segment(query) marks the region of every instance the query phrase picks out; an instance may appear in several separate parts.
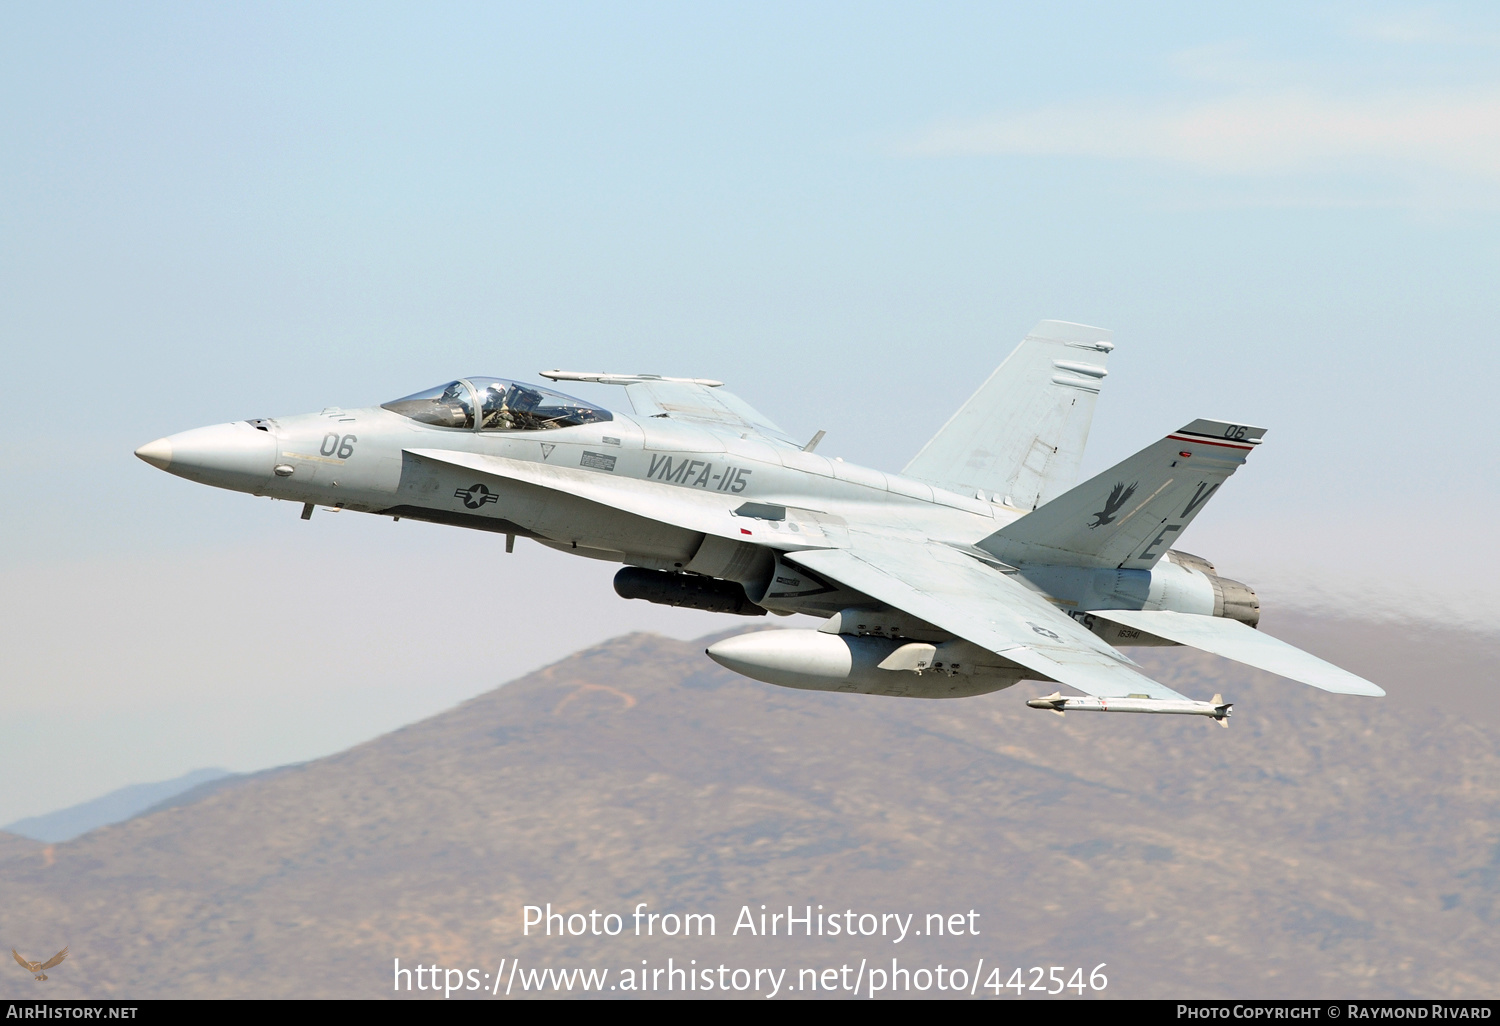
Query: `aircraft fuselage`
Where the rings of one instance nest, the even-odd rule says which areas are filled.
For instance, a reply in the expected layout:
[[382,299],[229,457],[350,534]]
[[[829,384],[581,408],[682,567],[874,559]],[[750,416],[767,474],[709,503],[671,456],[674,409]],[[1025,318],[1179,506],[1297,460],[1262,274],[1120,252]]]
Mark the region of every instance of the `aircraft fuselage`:
[[[612,412],[609,420],[546,430],[487,431],[425,424],[379,406],[231,423],[185,431],[142,447],[137,455],[167,472],[205,484],[318,507],[434,522],[532,539],[561,551],[662,571],[684,571],[741,583],[752,600],[775,612],[827,616],[862,600],[778,561],[778,554],[846,545],[851,531],[943,540],[983,557],[973,545],[1025,514],[988,497],[958,494],[930,484],[719,428]],[[1032,566],[1019,567],[1016,577],[1066,611],[1111,608],[1171,609],[1211,615],[1215,613],[1211,570],[1165,560],[1150,572]],[[590,498],[569,485],[588,476],[646,484],[645,505],[633,510]],[[532,469],[525,479],[497,475],[454,463],[457,453]],[[1161,644],[1157,639],[1101,625],[1113,644]]]

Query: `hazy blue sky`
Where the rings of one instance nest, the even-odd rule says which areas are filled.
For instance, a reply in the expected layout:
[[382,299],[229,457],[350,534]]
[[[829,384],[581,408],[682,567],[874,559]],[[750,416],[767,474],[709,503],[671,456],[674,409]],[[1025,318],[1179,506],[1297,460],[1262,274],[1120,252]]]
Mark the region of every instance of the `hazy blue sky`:
[[[467,372],[531,378],[548,366],[715,376],[798,435],[826,428],[828,453],[897,470],[1037,319],[1053,317],[1113,327],[1118,347],[1096,419],[1087,468],[1096,471],[1197,415],[1268,425],[1267,442],[1183,541],[1275,599],[1389,607],[1407,593],[1423,615],[1492,617],[1494,574],[1496,325],[1500,320],[1500,15],[1493,6],[1001,4],[7,4],[0,7],[0,326],[6,438],[0,556],[0,822],[203,765],[246,769],[327,752],[436,709],[602,637],[640,627],[688,637],[732,623],[614,599],[607,567],[523,545],[508,559],[489,536],[348,514],[299,522],[296,507],[190,485],[131,457],[140,442],[203,423],[380,402]],[[452,603],[444,576],[479,565],[501,582],[489,604]]]

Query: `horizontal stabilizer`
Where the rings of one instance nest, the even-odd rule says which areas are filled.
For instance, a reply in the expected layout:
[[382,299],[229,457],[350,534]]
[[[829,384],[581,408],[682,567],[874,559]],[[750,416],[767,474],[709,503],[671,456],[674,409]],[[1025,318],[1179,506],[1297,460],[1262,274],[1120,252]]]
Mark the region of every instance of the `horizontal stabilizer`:
[[1106,568],[1151,569],[1173,545],[1222,484],[1241,464],[1265,433],[1265,429],[1200,418],[1019,519],[979,543],[980,547],[1008,563],[1035,563]]
[[1328,662],[1237,621],[1225,618],[1168,611],[1128,610],[1094,611],[1095,616],[1187,646],[1192,647],[1333,693],[1378,697],[1386,694],[1380,687]]

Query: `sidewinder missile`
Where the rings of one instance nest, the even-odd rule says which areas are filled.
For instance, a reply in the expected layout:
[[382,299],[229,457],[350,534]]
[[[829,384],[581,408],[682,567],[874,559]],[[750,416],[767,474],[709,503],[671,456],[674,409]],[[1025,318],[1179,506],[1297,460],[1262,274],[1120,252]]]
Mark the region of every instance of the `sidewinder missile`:
[[1048,710],[1061,714],[1070,711],[1119,712],[1208,716],[1226,728],[1232,704],[1223,702],[1221,695],[1216,694],[1210,702],[1154,699],[1144,695],[1133,695],[1122,697],[1100,697],[1064,696],[1055,691],[1052,695],[1028,700],[1027,705],[1032,708]]

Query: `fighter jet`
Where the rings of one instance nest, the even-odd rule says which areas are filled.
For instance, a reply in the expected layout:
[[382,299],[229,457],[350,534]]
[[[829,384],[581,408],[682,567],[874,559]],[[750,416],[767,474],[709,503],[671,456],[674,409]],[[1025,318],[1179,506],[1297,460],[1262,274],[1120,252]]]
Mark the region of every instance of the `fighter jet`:
[[1184,644],[1335,693],[1380,696],[1380,687],[1257,630],[1260,604],[1252,588],[1220,575],[1210,561],[1173,548],[1223,483],[1263,441],[1265,428],[1215,419],[1194,419],[1090,480],[1074,484],[1113,342],[1105,328],[1043,320],[898,475],[817,454],[821,431],[804,445],[713,380],[555,370],[540,373],[551,381],[620,385],[632,411],[608,410],[541,385],[490,377],[466,377],[374,407],[232,422],[183,432],[142,445],[135,454],[155,467],[200,483],[300,503],[304,520],[319,506],[503,534],[507,552],[519,536],[568,553],[622,563],[613,585],[621,597],[745,616],[807,614],[823,621],[816,629],[757,631],[718,641],[706,654],[749,678],[793,688],[916,698],[956,698],[998,691],[1025,679],[1068,688],[1027,702],[1037,709],[1200,715],[1227,726],[1230,702],[1192,700],[1151,679],[1120,648]]

